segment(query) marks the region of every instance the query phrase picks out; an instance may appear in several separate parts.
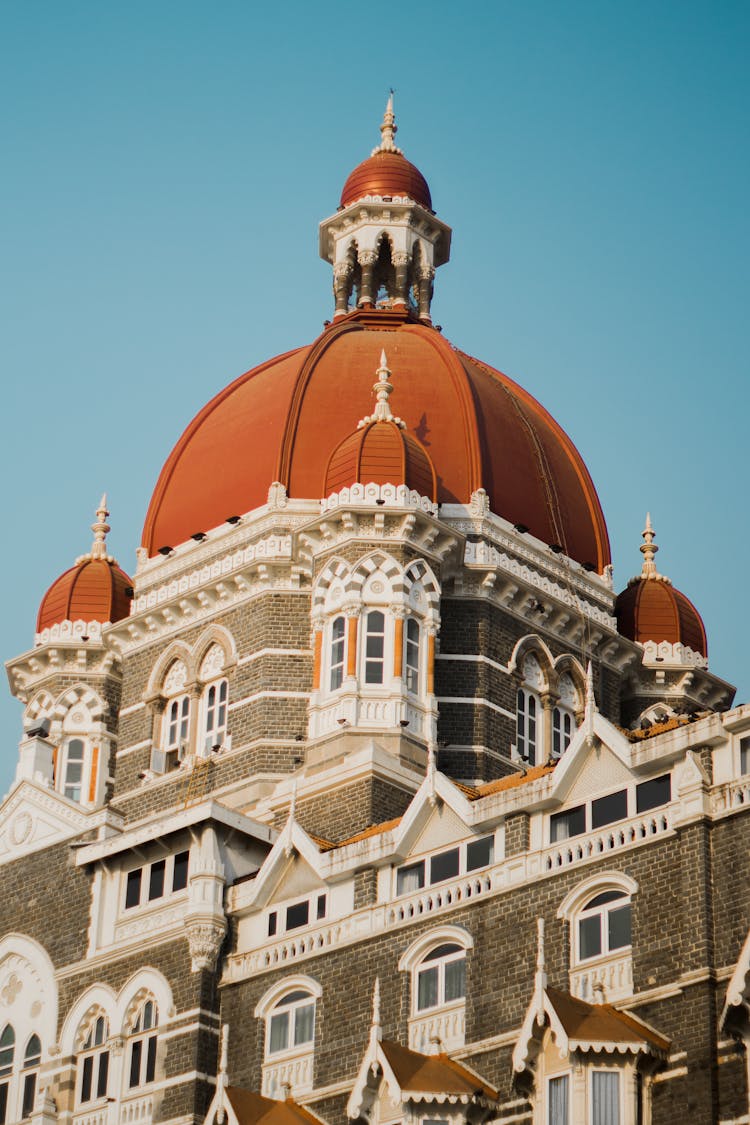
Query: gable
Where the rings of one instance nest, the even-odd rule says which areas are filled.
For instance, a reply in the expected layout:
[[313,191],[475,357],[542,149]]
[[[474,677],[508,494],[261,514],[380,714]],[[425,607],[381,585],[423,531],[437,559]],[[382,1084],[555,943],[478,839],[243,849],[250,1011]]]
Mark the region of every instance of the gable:
[[284,867],[277,882],[268,898],[269,903],[300,897],[318,890],[325,889],[325,884],[318,874],[312,869],[305,859],[297,854],[291,857]]
[[86,812],[53,790],[41,787],[24,779],[10,794],[0,809],[0,865],[71,838],[86,830],[90,819]]
[[566,803],[575,803],[627,784],[632,780],[631,772],[611,749],[602,743],[590,750],[566,796]]
[[453,809],[443,803],[439,803],[432,811],[426,823],[409,850],[411,854],[416,855],[441,849],[459,841],[464,840],[470,835],[470,831]]

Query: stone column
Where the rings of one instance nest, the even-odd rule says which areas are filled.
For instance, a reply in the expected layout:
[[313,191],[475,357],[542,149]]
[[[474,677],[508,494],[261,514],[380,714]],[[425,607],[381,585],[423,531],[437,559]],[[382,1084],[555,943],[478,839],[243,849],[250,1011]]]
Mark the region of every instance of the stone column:
[[353,269],[352,262],[348,261],[335,263],[333,288],[335,300],[335,318],[347,314]]
[[185,917],[185,924],[190,950],[192,972],[213,971],[227,926],[223,904],[225,876],[216,831],[210,824],[204,828],[199,846],[193,845],[190,850],[189,899]]
[[395,284],[393,296],[393,302],[395,306],[406,306],[408,298],[408,254],[404,251],[395,251],[392,256],[392,261],[395,271]]
[[356,679],[357,668],[358,623],[361,610],[359,606],[344,608],[344,613],[347,623],[346,675],[346,679]]
[[433,290],[434,269],[430,266],[421,264],[417,272],[418,284],[418,311],[419,319],[427,323],[431,323],[431,317],[430,313]]
[[405,626],[406,609],[401,606],[391,607],[391,613],[394,619],[394,639],[393,672],[394,678],[400,679],[403,674],[404,630]]
[[374,303],[373,285],[374,281],[374,268],[378,257],[373,250],[363,250],[359,252],[358,259],[361,269],[361,279],[358,303],[359,308],[371,308]]

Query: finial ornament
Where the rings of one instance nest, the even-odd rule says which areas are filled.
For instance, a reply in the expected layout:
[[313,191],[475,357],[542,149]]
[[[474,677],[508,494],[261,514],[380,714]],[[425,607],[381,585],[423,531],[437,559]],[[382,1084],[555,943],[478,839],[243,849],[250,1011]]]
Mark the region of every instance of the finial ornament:
[[537,952],[534,997],[534,1002],[536,1010],[535,1017],[538,1025],[542,1026],[545,1019],[544,995],[547,987],[547,979],[545,959],[545,925],[543,917],[538,917],[537,922]]
[[596,700],[594,690],[593,671],[592,662],[588,661],[586,674],[584,723],[586,734],[586,739],[589,745],[593,745],[595,736],[594,727],[594,718],[597,712]]
[[380,152],[390,152],[396,154],[402,155],[402,151],[395,145],[394,140],[395,135],[398,129],[395,123],[395,115],[393,109],[393,100],[394,92],[391,87],[382,123],[380,127],[381,137],[381,144],[372,151],[373,156]]
[[216,1120],[218,1125],[222,1125],[226,1118],[225,1099],[225,1091],[228,1084],[228,1076],[227,1072],[228,1062],[228,1024],[224,1023],[221,1028],[220,1037],[220,1050],[219,1067],[217,1077],[217,1097]]
[[376,404],[373,414],[365,417],[358,422],[358,429],[362,428],[372,422],[392,422],[400,428],[405,429],[406,425],[401,419],[393,415],[389,402],[389,397],[393,390],[393,385],[390,381],[391,372],[389,368],[385,350],[382,349],[380,359],[380,365],[376,372],[377,380],[373,386],[373,391],[376,397]]
[[655,535],[651,521],[650,513],[647,513],[645,527],[642,533],[642,537],[645,541],[640,547],[640,551],[643,556],[643,561],[641,577],[646,578],[653,578],[657,576],[657,572],[654,557],[658,550],[658,546],[654,544]]
[[106,521],[110,513],[107,508],[107,500],[106,493],[102,495],[99,507],[96,512],[96,521],[91,525],[91,529],[94,533],[94,539],[91,551],[91,557],[94,559],[102,559],[107,558],[107,552],[106,535],[111,530],[110,526]]

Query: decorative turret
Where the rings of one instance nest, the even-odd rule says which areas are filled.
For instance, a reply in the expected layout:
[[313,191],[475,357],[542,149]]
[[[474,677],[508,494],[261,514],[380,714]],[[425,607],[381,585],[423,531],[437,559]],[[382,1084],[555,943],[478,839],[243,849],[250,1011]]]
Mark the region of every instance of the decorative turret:
[[325,497],[355,483],[366,484],[402,484],[435,502],[437,493],[435,469],[429,454],[423,445],[413,436],[406,432],[406,423],[392,413],[389,400],[393,387],[386,354],[383,349],[373,390],[377,399],[373,413],[360,419],[356,430],[342,441],[331,454],[326,471],[324,489]]
[[424,323],[431,323],[430,310],[435,269],[449,259],[451,230],[434,215],[429,187],[421,172],[407,160],[394,142],[396,127],[391,91],[381,127],[381,143],[348,177],[342,192],[339,212],[320,224],[320,255],[334,267],[335,318],[343,316],[354,308],[399,308],[412,311]]

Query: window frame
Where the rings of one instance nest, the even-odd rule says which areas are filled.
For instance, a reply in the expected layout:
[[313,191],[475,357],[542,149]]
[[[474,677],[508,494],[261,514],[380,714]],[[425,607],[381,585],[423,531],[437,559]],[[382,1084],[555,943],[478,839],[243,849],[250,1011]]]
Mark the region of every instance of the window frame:
[[[387,607],[375,605],[365,607],[362,616],[363,627],[361,633],[359,683],[361,689],[367,690],[387,687],[387,677],[389,641],[392,631],[392,614],[387,613]],[[381,654],[369,655],[370,640],[380,641]],[[375,665],[380,670],[380,679],[368,679],[369,665]],[[382,631],[371,627],[371,618],[382,617]]]
[[[466,992],[467,950],[463,944],[453,939],[437,941],[424,952],[412,971],[411,1000],[411,1014],[413,1018],[423,1018],[428,1015],[465,1002]],[[463,963],[462,983],[464,988],[460,995],[446,999],[446,986],[447,966]],[[437,998],[435,1004],[420,1006],[420,979],[432,971],[436,971],[437,987],[436,992]],[[454,948],[438,957],[434,954],[445,946]]]
[[[92,1022],[82,1048],[77,1052],[76,1065],[76,1107],[90,1106],[107,1100],[110,1078],[109,1022],[106,1015],[100,1013]],[[97,1042],[98,1028],[101,1021],[103,1029],[101,1041]],[[89,1086],[89,1095],[84,1099],[84,1084]],[[86,1070],[89,1059],[91,1062],[90,1073],[87,1080]],[[89,1040],[93,1040],[89,1047]],[[104,1072],[102,1083],[102,1069]],[[100,1091],[103,1083],[104,1089]]]
[[[404,624],[403,651],[403,682],[408,693],[417,696],[422,695],[422,669],[423,665],[422,654],[422,624],[418,618],[411,614],[406,617]],[[411,632],[416,632],[416,636],[410,636]]]
[[[343,687],[346,676],[346,666],[348,645],[347,628],[347,617],[341,613],[336,613],[328,625],[326,650],[327,654],[327,666],[325,672],[325,681],[328,685],[328,692],[333,693],[339,691]],[[340,622],[340,634],[338,628]]]
[[[547,834],[549,847],[589,833],[603,830],[611,825],[615,825],[633,817],[646,815],[650,812],[665,808],[673,801],[672,786],[672,771],[667,771],[639,782],[634,781],[609,792],[598,794],[577,805],[562,808],[556,812],[549,813]],[[594,807],[599,802],[615,797],[620,794],[625,794],[626,807],[625,814],[603,822],[594,827],[593,823]],[[639,796],[646,791],[648,786],[663,781],[668,778],[669,798],[661,803],[648,805],[644,808],[638,809]],[[584,826],[581,830],[554,838],[554,830],[557,824],[562,823],[563,818],[580,810],[584,809]]]
[[[324,921],[329,915],[330,894],[327,888],[287,902],[276,903],[266,912],[266,940],[277,939],[285,933],[294,933]],[[306,921],[290,927],[287,922],[289,910],[304,905],[308,908]]]
[[[546,1075],[544,1079],[545,1083],[544,1106],[545,1104],[545,1121],[550,1125],[572,1125],[573,1120],[572,1115],[571,1097],[572,1095],[572,1071],[568,1070],[562,1072]],[[566,1086],[566,1099],[565,1121],[561,1122],[553,1121],[551,1114],[550,1095],[552,1082],[565,1080]]]
[[[161,742],[167,765],[167,771],[177,766],[188,751],[190,736],[190,728],[192,707],[190,693],[182,692],[167,699],[164,716]],[[177,708],[175,718],[171,719],[171,711]]]
[[[228,695],[228,680],[226,676],[222,676],[205,684],[201,694],[200,717],[200,755],[207,758],[213,750],[220,749],[226,742],[228,731],[229,706]],[[217,696],[212,703],[209,698],[213,691]],[[212,715],[215,720],[209,728],[209,719]]]
[[594,1075],[599,1074],[614,1074],[617,1078],[618,1092],[617,1096],[618,1112],[618,1120],[614,1125],[625,1125],[625,1118],[623,1101],[624,1097],[624,1083],[622,1079],[622,1069],[614,1067],[588,1066],[587,1087],[589,1106],[588,1121],[589,1125],[597,1125],[595,1116],[594,1095]]
[[[537,749],[541,750],[543,734],[542,727],[542,708],[540,694],[534,689],[522,683],[517,689],[516,706],[516,752],[520,759],[533,768],[537,763]],[[533,722],[533,740],[529,733],[529,727]]]
[[[296,1054],[306,1054],[314,1051],[316,1031],[317,999],[313,992],[300,985],[291,987],[273,1002],[265,1016],[264,1064],[272,1063],[278,1059]],[[273,1020],[276,1015],[288,1015],[285,1046],[271,1050]],[[312,1008],[312,1034],[310,1038],[300,1042],[295,1042],[297,1028],[298,1012]],[[306,993],[293,1000],[288,998],[298,993]]]
[[[571,942],[575,966],[587,965],[606,958],[623,955],[632,950],[632,894],[623,888],[603,887],[590,894],[576,912],[574,919],[574,931]],[[628,923],[630,941],[622,945],[610,946],[609,915],[626,907],[629,913]],[[599,928],[600,948],[599,952],[583,957],[581,951],[581,923],[595,918],[599,918]],[[593,905],[598,898],[609,894],[618,896],[597,906]]]
[[[156,1081],[159,1017],[158,1003],[150,995],[142,1002],[128,1037],[127,1063],[124,1069],[123,1077],[127,1094],[146,1088]],[[133,1083],[133,1062],[137,1047],[139,1048],[137,1064],[138,1080]],[[150,1004],[152,1010],[148,1026],[140,1027],[141,1023],[145,1023],[145,1013]]]
[[[394,866],[394,875],[393,898],[402,898],[434,886],[439,886],[452,880],[465,877],[493,866],[496,860],[496,833],[487,833],[481,836],[473,836],[466,840],[460,841],[448,848],[444,848],[437,852],[432,852],[422,857],[415,859],[410,858],[406,863]],[[431,875],[432,863],[436,859],[454,852],[459,851],[458,873],[441,879],[432,880]],[[468,853],[471,846],[485,841],[489,841],[490,857],[487,863],[472,867],[468,867]],[[422,867],[422,878],[420,886],[414,889],[399,889],[402,875],[417,870]]]
[[[148,908],[179,895],[188,895],[190,872],[190,848],[182,848],[178,851],[174,851],[133,867],[123,868],[121,873],[122,885],[119,897],[119,908],[120,916],[132,916],[132,912]],[[164,864],[163,883],[161,894],[151,896],[152,878],[152,869]],[[128,905],[128,897],[131,878],[136,872],[140,872],[138,901]],[[178,859],[186,855],[187,859],[185,866],[185,886],[174,887]],[[180,871],[183,865],[181,861]]]

